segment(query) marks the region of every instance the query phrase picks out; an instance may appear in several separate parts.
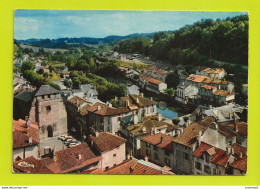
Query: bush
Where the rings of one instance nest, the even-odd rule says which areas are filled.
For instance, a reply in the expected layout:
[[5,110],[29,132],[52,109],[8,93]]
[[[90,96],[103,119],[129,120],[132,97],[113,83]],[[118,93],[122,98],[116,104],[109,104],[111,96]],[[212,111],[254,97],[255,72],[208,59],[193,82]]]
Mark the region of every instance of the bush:
[[173,124],[178,125],[180,121],[181,120],[177,117],[178,118],[173,118],[172,120]]
[[189,119],[189,117],[188,116],[184,116],[183,119],[186,123]]

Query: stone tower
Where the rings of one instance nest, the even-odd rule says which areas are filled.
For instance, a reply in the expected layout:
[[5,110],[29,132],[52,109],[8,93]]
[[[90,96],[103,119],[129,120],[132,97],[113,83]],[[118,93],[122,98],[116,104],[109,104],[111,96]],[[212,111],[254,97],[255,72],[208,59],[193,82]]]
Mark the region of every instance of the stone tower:
[[53,137],[58,136],[63,134],[67,134],[67,115],[66,111],[65,106],[58,90],[55,89],[49,85],[42,85],[35,94],[33,99],[29,117],[32,122],[37,122],[39,126],[39,133],[40,139],[43,139],[49,137]]

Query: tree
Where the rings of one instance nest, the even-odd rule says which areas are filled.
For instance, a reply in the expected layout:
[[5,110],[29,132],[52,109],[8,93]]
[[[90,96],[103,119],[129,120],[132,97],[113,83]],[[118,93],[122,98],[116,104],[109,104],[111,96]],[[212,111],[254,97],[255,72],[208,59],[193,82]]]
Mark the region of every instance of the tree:
[[49,74],[50,73],[47,72],[43,73],[43,75],[44,79],[45,77],[45,80],[48,78]]
[[41,67],[38,72],[38,74],[42,74],[41,75],[45,72],[44,71]]
[[64,80],[64,84],[67,88],[71,88],[72,86],[72,81],[67,79]]
[[173,118],[172,120],[173,124],[178,125],[180,121],[181,120],[177,117],[178,118]]
[[75,89],[79,89],[81,84],[80,80],[78,80],[80,79],[76,77],[72,79],[73,87]]
[[176,89],[179,84],[179,76],[177,70],[176,71],[169,73],[166,77],[165,81],[169,89],[170,88]]
[[34,65],[31,61],[24,61],[21,67],[22,74],[23,73],[27,70],[34,70],[35,66]]
[[183,118],[184,122],[186,122],[190,119],[189,118],[188,116],[184,116]]

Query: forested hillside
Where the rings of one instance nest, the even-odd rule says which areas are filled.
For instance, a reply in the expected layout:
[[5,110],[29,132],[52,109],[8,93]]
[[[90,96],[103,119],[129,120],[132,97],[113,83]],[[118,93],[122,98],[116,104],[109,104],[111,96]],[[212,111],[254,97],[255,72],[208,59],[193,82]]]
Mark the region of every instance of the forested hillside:
[[209,60],[209,58],[217,60],[236,64],[247,65],[248,63],[248,15],[242,15],[231,18],[227,18],[223,20],[218,19],[215,21],[211,19],[204,19],[191,25],[183,27],[176,31],[158,32],[154,34],[153,38],[149,38],[140,36],[131,38],[120,42],[114,47],[114,50],[124,53],[140,53],[152,57],[156,59],[167,60],[176,65],[178,64],[191,65],[197,65]]

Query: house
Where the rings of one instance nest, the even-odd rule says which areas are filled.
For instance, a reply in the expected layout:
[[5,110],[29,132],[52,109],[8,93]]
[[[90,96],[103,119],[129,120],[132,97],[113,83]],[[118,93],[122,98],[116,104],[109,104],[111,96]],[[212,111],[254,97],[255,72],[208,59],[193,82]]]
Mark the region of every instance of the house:
[[236,121],[236,122],[240,121],[247,122],[247,108],[243,106],[241,106],[234,104],[229,104],[227,105],[222,106],[218,107],[214,107],[210,106],[209,107],[201,106],[201,105],[195,110],[193,114],[196,118],[196,119],[200,119],[205,117],[208,116],[213,116],[219,124],[227,124]]
[[224,78],[226,75],[227,74],[223,68],[214,68],[202,67],[198,67],[197,71],[196,69],[196,74],[199,75],[207,76],[210,77],[220,79]]
[[112,167],[121,163],[126,159],[125,150],[125,145],[126,141],[125,139],[107,132],[103,132],[99,133],[97,131],[96,136],[94,136],[90,135],[88,139],[89,142],[92,149],[102,157],[101,164],[101,168],[102,170],[106,170]]
[[29,156],[29,157],[15,161],[14,163],[13,161],[13,172],[16,173],[37,173],[44,174],[53,173],[53,171],[52,171],[44,164],[43,160],[37,159],[36,160],[34,156]]
[[173,165],[173,146],[172,141],[174,137],[166,135],[162,133],[159,133],[147,136],[141,138],[141,146],[140,148],[141,154],[143,157],[147,156],[148,160],[149,160],[156,163],[157,164],[162,166],[166,166],[172,169]]
[[227,104],[234,103],[235,97],[235,93],[230,91],[224,90],[215,90],[217,91],[213,92],[215,102],[216,102],[221,105],[225,105]]
[[55,89],[49,85],[42,85],[34,94],[29,115],[30,118],[32,122],[37,122],[39,125],[39,131],[40,139],[51,137],[59,136],[63,134],[67,134],[67,115],[65,106],[58,90]]
[[217,90],[217,87],[216,86],[208,85],[203,85],[199,90],[199,95],[201,99],[208,101],[213,101],[214,97],[213,93]]
[[81,85],[82,92],[84,93],[84,97],[88,99],[93,98],[93,99],[97,99],[98,97],[98,91],[97,93],[96,89],[94,89],[93,85],[89,84],[83,84],[85,85]]
[[140,147],[141,149],[141,140],[143,137],[159,133],[163,133],[163,134],[171,136],[175,136],[179,128],[176,126],[172,124],[165,122],[161,114],[159,112],[157,115],[149,116],[141,118],[140,116],[134,113],[131,115],[127,116],[123,118],[121,118],[121,128],[120,132],[124,137],[128,139],[128,149],[127,149],[129,153],[131,152],[136,156],[141,156]]
[[127,88],[127,95],[136,94],[134,95],[139,95],[140,93],[139,89],[141,89],[136,85],[132,85],[128,87]]
[[142,160],[140,160],[130,157],[130,158],[120,164],[108,169],[107,171],[103,171],[99,169],[94,170],[89,174],[115,174],[119,175],[122,174],[141,175],[174,175],[174,173],[173,173],[165,168],[166,167],[161,167],[150,162]]
[[140,78],[139,81],[139,85],[143,88],[149,91],[154,92],[158,94],[165,91],[167,88],[167,84],[159,80],[155,79],[151,77],[145,76],[144,74],[140,74],[139,77]]
[[247,172],[247,148],[244,147],[238,144],[233,144],[232,147],[233,151],[232,149],[233,161],[229,164],[229,168],[227,173],[231,175],[245,175]]
[[140,116],[145,117],[143,116],[155,115],[157,112],[156,104],[153,100],[152,97],[150,100],[144,97],[143,98],[143,93],[142,93],[139,95],[132,94],[126,97],[121,97],[119,100],[119,106],[122,107],[127,107],[132,111],[137,111]]
[[194,152],[197,142],[195,141],[200,140],[201,140],[201,137],[208,127],[215,121],[214,117],[207,116],[206,118],[199,122],[192,122],[189,126],[182,130],[181,131],[173,140],[173,151],[174,149],[173,156],[173,168],[174,172],[176,172],[180,174],[193,174],[194,170],[193,171],[192,154]]
[[193,167],[194,173],[192,174],[199,175],[225,175],[226,173],[226,169],[228,165],[231,154],[231,150],[228,148],[225,150],[223,150],[203,142],[199,143],[197,148],[194,151],[192,155],[193,155]]
[[101,168],[101,163],[102,157],[93,153],[87,144],[88,143],[82,143],[82,144],[63,150],[57,151],[55,152],[56,156],[56,160],[52,163],[46,167],[55,173],[77,173],[81,172],[85,170],[96,168]]
[[68,79],[71,72],[69,71],[58,71],[58,75],[62,78],[64,79]]
[[198,87],[197,87],[194,85],[187,82],[181,82],[177,87],[176,97],[175,98],[176,100],[185,104],[190,103],[195,103],[196,100],[198,96],[198,91],[199,91]]
[[107,132],[115,134],[120,130],[120,119],[123,117],[131,114],[131,110],[127,107],[123,107],[115,108],[113,107],[109,104],[102,104],[97,102],[93,105],[87,108],[88,114],[88,124],[94,131],[103,132]]
[[159,69],[155,66],[153,66],[147,69],[144,69],[143,74],[146,76],[154,78],[161,81],[165,83],[165,80],[168,73],[167,71],[160,69]]
[[13,148],[12,161],[13,161],[26,158],[30,156],[33,156],[34,158],[38,158],[38,153],[39,135],[39,131],[38,124],[34,122],[31,122],[26,116],[26,120],[20,120],[22,119],[17,120],[13,120]]

